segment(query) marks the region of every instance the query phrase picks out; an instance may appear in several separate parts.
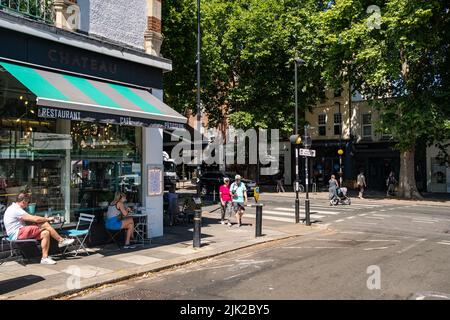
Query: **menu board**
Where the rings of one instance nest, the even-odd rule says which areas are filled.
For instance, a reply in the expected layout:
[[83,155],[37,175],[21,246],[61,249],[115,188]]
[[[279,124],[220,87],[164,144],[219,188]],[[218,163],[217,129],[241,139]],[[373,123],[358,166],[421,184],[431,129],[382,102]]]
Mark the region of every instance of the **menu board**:
[[158,165],[149,165],[147,168],[147,195],[150,196],[159,196],[163,194],[164,189],[163,174],[163,170],[162,166]]

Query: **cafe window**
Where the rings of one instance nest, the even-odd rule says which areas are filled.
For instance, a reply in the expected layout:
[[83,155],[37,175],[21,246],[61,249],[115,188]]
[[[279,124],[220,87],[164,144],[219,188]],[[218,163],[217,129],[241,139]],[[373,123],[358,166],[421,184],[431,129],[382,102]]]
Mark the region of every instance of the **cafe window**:
[[75,217],[80,213],[102,214],[113,199],[115,191],[123,191],[127,196],[127,202],[132,203],[140,203],[141,193],[141,146],[142,128],[109,124],[72,121],[71,132],[73,140],[73,148],[71,160],[71,202],[72,213]]
[[362,137],[365,138],[371,138],[372,136],[372,125],[371,114],[369,113],[367,113],[362,115]]
[[335,113],[334,116],[334,135],[341,135],[342,129],[342,114],[340,113]]
[[318,130],[319,136],[326,136],[326,114],[319,114],[318,117]]
[[70,136],[59,132],[59,124],[57,120],[49,121],[37,118],[36,98],[31,92],[7,72],[0,68],[0,89],[2,93],[0,97],[0,203],[8,205],[15,201],[17,195],[22,191],[31,192],[31,200],[30,213],[41,215],[45,215],[45,213],[65,215],[65,187],[64,182],[66,178],[64,164],[67,158],[67,151],[70,147]]

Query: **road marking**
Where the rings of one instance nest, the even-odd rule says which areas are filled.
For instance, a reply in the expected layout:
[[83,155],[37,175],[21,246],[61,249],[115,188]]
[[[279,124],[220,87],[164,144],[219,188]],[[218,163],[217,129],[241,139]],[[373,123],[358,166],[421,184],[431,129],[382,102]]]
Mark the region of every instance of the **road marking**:
[[450,245],[450,242],[446,242],[442,241],[441,242],[437,242],[438,244],[449,245]]
[[373,216],[382,217],[392,217],[389,215],[377,214],[373,214]]
[[414,220],[411,222],[416,223],[424,223],[433,224],[436,222],[432,221],[418,220]]
[[400,242],[400,240],[381,239],[373,239],[363,240],[345,239],[328,239],[320,238],[315,240],[320,241],[327,241],[346,242]]
[[384,218],[382,217],[366,216],[365,218],[374,219],[380,220],[384,220]]
[[[294,217],[290,218],[292,219],[279,217],[269,216],[264,216],[264,213],[263,215],[263,220],[271,220],[285,222],[294,222]],[[243,218],[256,218],[256,215],[254,214],[244,214]]]
[[364,251],[379,250],[383,250],[388,248],[390,247],[376,247],[374,248],[365,248]]
[[[263,210],[263,219],[264,217],[264,213],[271,215],[270,214],[277,216],[291,217],[294,218],[294,214],[292,213],[282,212],[271,210]],[[321,215],[318,215],[311,212],[311,216],[313,216],[316,218],[322,218],[325,216]],[[302,213],[304,214],[304,210]]]
[[358,214],[358,216],[362,217],[368,215],[366,214]]
[[422,242],[426,241],[426,239],[418,239],[417,238],[416,243],[414,243],[408,246],[401,250],[397,251],[398,254],[400,254],[404,253],[409,250],[420,244]]
[[337,223],[345,221],[343,220],[345,219],[341,219],[334,221]]
[[[315,213],[319,213],[329,215],[335,215],[340,213],[341,212],[329,211],[319,210],[314,208],[310,208],[310,210],[311,214]],[[278,208],[274,208],[274,210],[285,211],[291,212],[295,212],[295,208],[286,208],[276,207]]]
[[319,246],[320,247],[314,246],[293,246],[289,247],[281,247],[284,249],[345,249],[343,248],[347,249],[352,247],[347,247],[343,246],[339,247],[334,247],[336,246],[331,247]]

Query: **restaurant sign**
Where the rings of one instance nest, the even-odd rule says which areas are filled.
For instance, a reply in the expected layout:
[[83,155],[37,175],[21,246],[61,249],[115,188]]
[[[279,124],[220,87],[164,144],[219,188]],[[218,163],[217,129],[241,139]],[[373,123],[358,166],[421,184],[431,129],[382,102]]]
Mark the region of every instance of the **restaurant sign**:
[[60,119],[77,121],[96,122],[121,125],[129,126],[150,127],[169,129],[180,129],[185,128],[185,124],[181,123],[159,120],[118,115],[85,111],[76,111],[68,109],[38,106],[38,117],[49,119]]

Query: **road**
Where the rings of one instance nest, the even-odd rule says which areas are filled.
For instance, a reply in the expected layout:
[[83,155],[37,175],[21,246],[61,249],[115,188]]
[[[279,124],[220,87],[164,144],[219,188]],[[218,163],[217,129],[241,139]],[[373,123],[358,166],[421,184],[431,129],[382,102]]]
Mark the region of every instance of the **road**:
[[[159,273],[147,278],[131,280],[93,291],[76,299],[416,299],[420,300],[437,299],[450,299],[450,207],[406,203],[396,204],[382,200],[357,200],[350,206],[329,207],[326,201],[312,204],[313,219],[329,226],[327,231],[308,238],[303,237],[242,250],[173,270]],[[264,211],[264,224],[279,224],[292,223],[293,215],[292,201],[275,197],[266,199]]]

